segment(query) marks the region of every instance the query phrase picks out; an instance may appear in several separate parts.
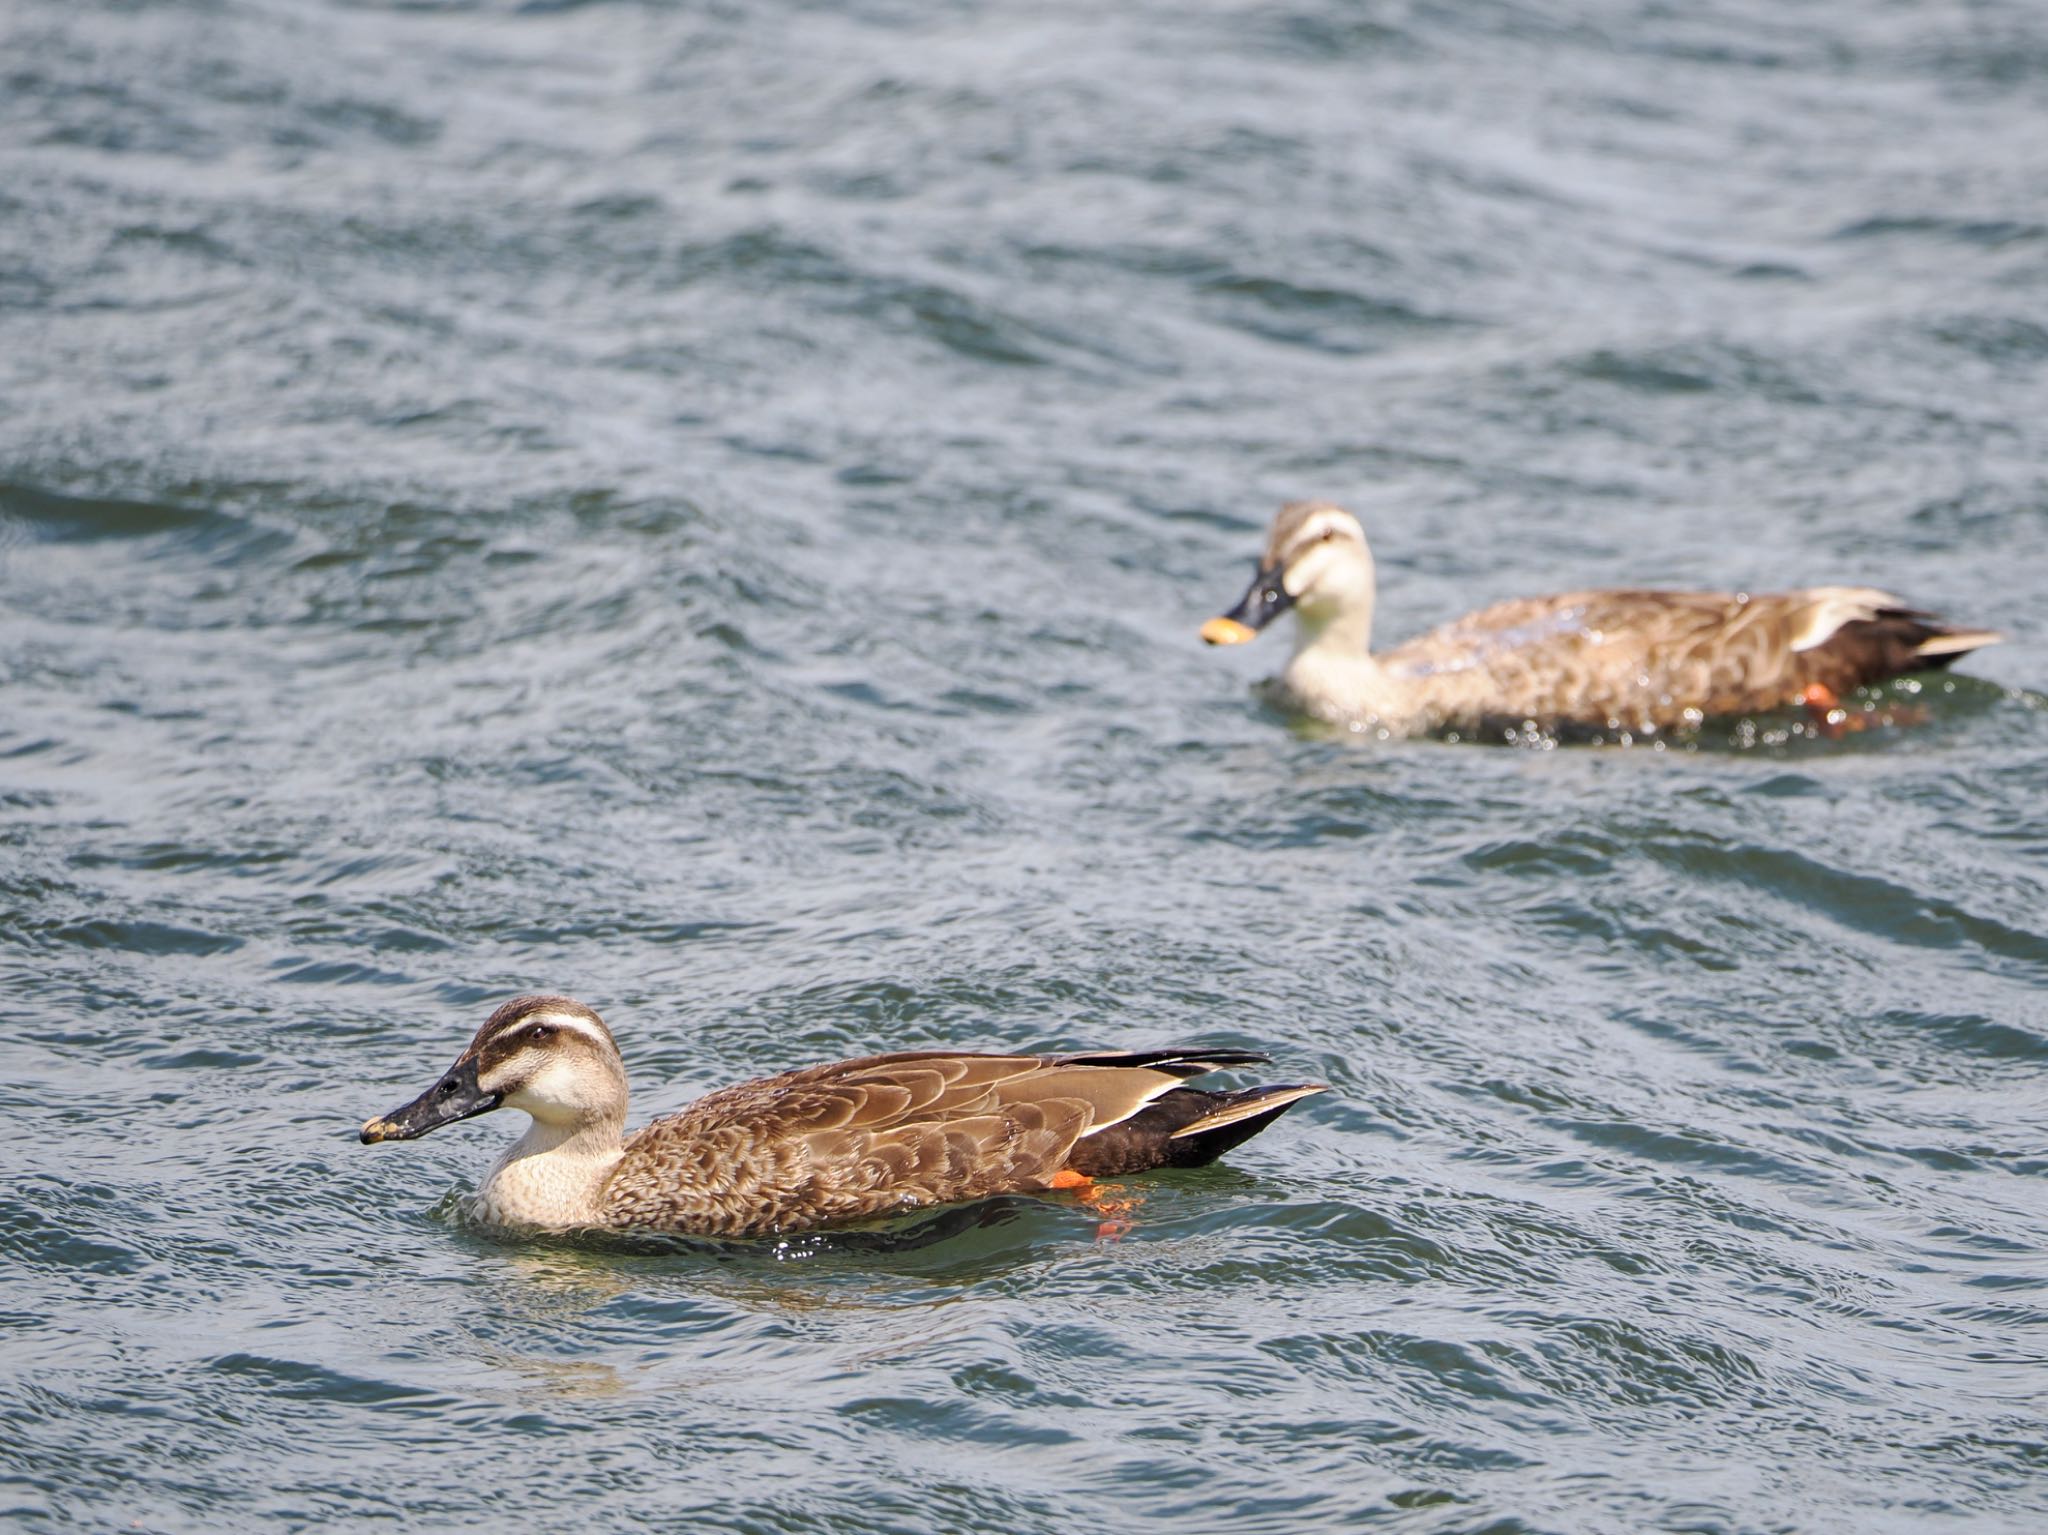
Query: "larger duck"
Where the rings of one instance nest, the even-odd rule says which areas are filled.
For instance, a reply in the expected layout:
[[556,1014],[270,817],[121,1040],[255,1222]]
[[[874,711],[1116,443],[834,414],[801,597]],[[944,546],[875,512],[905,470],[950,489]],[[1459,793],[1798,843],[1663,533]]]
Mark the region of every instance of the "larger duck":
[[1301,501],[1283,506],[1271,528],[1255,579],[1236,607],[1201,628],[1211,645],[1245,642],[1282,613],[1294,614],[1295,650],[1277,683],[1282,703],[1325,722],[1392,736],[1431,733],[1633,736],[1697,727],[1707,718],[1756,714],[1801,704],[1830,706],[1853,689],[1914,671],[1942,667],[2001,637],[1991,630],[1954,627],[1880,589],[1831,586],[1767,593],[1626,589],[1592,590],[1496,603],[1381,653],[1368,649],[1376,593],[1374,564],[1358,519],[1327,501]]
[[507,1228],[649,1230],[718,1237],[761,1236],[993,1195],[1083,1188],[1095,1177],[1206,1164],[1269,1124],[1292,1103],[1326,1088],[1312,1083],[1212,1092],[1182,1086],[1185,1078],[1266,1059],[1246,1050],[1205,1048],[1055,1056],[906,1052],[818,1065],[729,1086],[625,1137],[628,1085],[618,1046],[597,1012],[565,996],[529,994],[498,1007],[446,1074],[412,1102],[361,1127],[363,1143],[408,1139],[502,1106],[526,1111],[532,1126],[491,1168],[474,1205],[482,1222]]

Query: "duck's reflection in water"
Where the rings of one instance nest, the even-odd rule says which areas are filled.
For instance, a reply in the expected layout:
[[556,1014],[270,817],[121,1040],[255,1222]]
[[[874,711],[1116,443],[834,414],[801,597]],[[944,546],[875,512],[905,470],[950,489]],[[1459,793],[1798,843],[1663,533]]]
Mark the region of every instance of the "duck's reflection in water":
[[[791,1357],[795,1340],[822,1322],[839,1338],[835,1320],[852,1312],[911,1321],[922,1331],[933,1313],[961,1300],[969,1286],[1048,1258],[1044,1239],[1056,1237],[1063,1253],[1093,1228],[1074,1229],[1061,1200],[1006,1196],[881,1223],[753,1241],[600,1232],[545,1235],[513,1246],[502,1232],[475,1238],[494,1259],[469,1330],[477,1357],[563,1398],[619,1396],[658,1382],[665,1389],[720,1386],[748,1372],[775,1368],[764,1356]],[[896,1327],[886,1327],[861,1345],[878,1358],[894,1356],[900,1345]],[[560,1352],[507,1349],[510,1340],[554,1340]]]

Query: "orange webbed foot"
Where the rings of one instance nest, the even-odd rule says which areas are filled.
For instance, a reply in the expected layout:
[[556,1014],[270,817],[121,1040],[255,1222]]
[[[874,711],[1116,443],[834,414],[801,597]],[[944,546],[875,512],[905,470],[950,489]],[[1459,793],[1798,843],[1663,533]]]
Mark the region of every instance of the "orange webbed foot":
[[1049,1181],[1050,1188],[1074,1193],[1080,1202],[1100,1216],[1096,1232],[1098,1239],[1117,1241],[1134,1226],[1131,1215],[1142,1202],[1142,1195],[1128,1195],[1122,1185],[1098,1185],[1089,1176],[1070,1169],[1060,1169]]
[[1098,1240],[1116,1241],[1135,1226],[1134,1214],[1143,1201],[1143,1195],[1129,1194],[1122,1185],[1099,1185],[1081,1196],[1083,1202],[1100,1216],[1096,1230]]
[[1852,720],[1847,711],[1842,708],[1839,695],[1824,684],[1816,682],[1805,687],[1800,700],[1809,715],[1814,733],[1830,739],[1838,738],[1849,730],[1861,728],[1863,723],[1860,719]]

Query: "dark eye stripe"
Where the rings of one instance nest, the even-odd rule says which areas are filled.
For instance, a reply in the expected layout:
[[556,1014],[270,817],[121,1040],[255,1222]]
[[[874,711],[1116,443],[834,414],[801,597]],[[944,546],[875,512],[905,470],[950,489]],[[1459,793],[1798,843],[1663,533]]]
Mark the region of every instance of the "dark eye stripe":
[[501,1030],[482,1046],[480,1065],[486,1069],[492,1068],[515,1056],[530,1045],[549,1040],[562,1032],[555,1023],[538,1022]]

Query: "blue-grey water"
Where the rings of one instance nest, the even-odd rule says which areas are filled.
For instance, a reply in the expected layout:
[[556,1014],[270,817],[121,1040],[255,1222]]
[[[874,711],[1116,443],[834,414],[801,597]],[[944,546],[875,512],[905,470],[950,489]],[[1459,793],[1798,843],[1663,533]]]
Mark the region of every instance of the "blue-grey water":
[[[2034,696],[2048,659],[2048,14],[2038,4],[1599,0],[725,4],[12,0],[0,23],[0,1519],[20,1530],[668,1529],[768,1532],[2034,1532],[2048,1527],[2048,724]],[[354,1127],[426,1086],[498,999],[535,988],[590,1000],[622,1037],[642,1118],[736,1077],[878,1048],[1244,1044],[1334,1086],[1210,1171],[1154,1179],[1121,1241],[1068,1201],[1018,1201],[901,1241],[679,1250],[496,1243],[451,1213],[517,1116],[364,1149]],[[1314,494],[1359,511],[1378,549],[1387,639],[1500,597],[1598,584],[1874,583],[2012,638],[1919,695],[1922,723],[1695,754],[1354,743],[1289,728],[1252,691],[1285,642],[1205,653],[1194,628],[1237,595],[1273,506]]]

